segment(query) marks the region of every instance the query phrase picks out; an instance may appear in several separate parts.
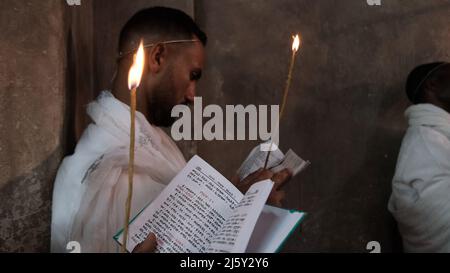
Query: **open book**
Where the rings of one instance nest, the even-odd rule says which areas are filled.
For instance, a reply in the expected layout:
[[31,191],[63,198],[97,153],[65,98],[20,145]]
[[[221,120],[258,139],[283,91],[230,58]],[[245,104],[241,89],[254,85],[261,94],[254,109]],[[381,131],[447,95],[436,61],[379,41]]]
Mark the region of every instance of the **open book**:
[[[285,240],[300,222],[304,216],[302,212],[286,210],[265,205],[274,184],[270,179],[253,184],[246,193],[242,194],[235,186],[212,167],[198,156],[194,156],[153,202],[147,206],[130,222],[128,239],[126,248],[130,252],[152,232],[157,235],[158,241],[156,252],[163,253],[204,253],[208,252],[233,253],[267,253],[276,252]],[[123,241],[123,230],[113,237],[120,245]]]

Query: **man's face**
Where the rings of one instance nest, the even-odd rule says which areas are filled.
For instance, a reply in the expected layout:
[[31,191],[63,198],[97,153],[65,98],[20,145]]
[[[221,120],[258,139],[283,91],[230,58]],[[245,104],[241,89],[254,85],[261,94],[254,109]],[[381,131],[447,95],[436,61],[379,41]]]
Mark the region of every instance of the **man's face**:
[[193,103],[196,92],[196,85],[202,74],[204,63],[204,47],[200,42],[196,42],[187,46],[183,46],[177,54],[171,58],[166,67],[162,72],[160,79],[150,94],[149,102],[149,109],[150,119],[154,125],[166,127],[170,126],[174,123],[175,119],[171,117],[171,112],[173,107],[180,104],[187,105]]
[[436,79],[432,85],[437,91],[437,97],[442,106],[438,105],[439,106],[443,108],[448,112],[450,112],[450,65],[447,64],[438,71],[439,75],[440,76]]

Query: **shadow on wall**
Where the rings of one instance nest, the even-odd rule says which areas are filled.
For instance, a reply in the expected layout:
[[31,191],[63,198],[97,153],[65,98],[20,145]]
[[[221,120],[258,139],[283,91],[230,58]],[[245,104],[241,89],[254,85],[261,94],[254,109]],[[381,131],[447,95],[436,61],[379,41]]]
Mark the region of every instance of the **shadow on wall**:
[[[343,218],[349,224],[344,227],[337,227],[343,237],[350,238],[354,237],[351,248],[356,251],[370,252],[364,248],[369,241],[376,241],[380,243],[382,252],[403,252],[402,241],[395,220],[387,208],[392,186],[391,182],[394,175],[397,159],[406,126],[402,126],[403,115],[399,115],[399,110],[408,108],[403,92],[395,92],[389,89],[379,103],[378,112],[373,122],[374,130],[372,135],[367,139],[365,157],[358,169],[345,183],[336,200],[353,199],[346,202],[336,202],[337,207],[344,207],[338,210],[351,212]],[[402,90],[401,86],[389,87],[396,90]]]
[[[335,150],[331,150],[324,141],[334,142],[328,137],[309,141],[317,146],[316,153],[319,159],[312,160],[312,167],[303,174],[300,182],[302,186],[298,191],[304,191],[299,195],[302,199],[300,208],[309,212],[300,230],[290,238],[284,252],[370,252],[365,248],[370,241],[380,242],[382,252],[402,252],[402,242],[394,219],[387,208],[391,190],[391,183],[394,173],[398,154],[406,126],[403,112],[408,106],[403,91],[400,77],[395,83],[383,86],[368,84],[350,86],[340,92],[350,94],[350,90],[355,90],[354,95],[344,98],[348,104],[346,116],[355,116],[352,120],[342,120],[334,118],[339,130],[334,134],[342,136],[332,147],[339,147]],[[323,175],[314,181],[314,172],[318,170],[322,173],[331,170],[338,174],[327,178]],[[367,113],[367,105],[371,105],[374,111]],[[306,126],[308,132],[315,131]],[[361,89],[368,92],[355,92]],[[329,159],[320,161],[320,157]],[[325,185],[318,188],[318,183]],[[336,155],[337,159],[329,158]],[[312,124],[318,124],[315,119]],[[330,167],[336,167],[337,171]]]
[[76,64],[75,53],[73,43],[72,31],[70,29],[68,33],[66,50],[67,54],[66,86],[65,99],[65,108],[64,131],[66,134],[63,139],[64,143],[64,151],[65,155],[73,154],[75,148],[76,142],[75,122],[76,110],[76,100],[77,82],[75,74],[76,68]]

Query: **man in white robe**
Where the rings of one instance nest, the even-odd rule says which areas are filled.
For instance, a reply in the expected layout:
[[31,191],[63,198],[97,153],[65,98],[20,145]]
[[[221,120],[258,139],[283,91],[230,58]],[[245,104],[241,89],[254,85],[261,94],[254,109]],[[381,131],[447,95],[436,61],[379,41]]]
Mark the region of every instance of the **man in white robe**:
[[[125,204],[128,188],[129,131],[130,125],[128,78],[128,71],[132,63],[132,56],[142,38],[146,46],[145,64],[142,80],[137,92],[136,138],[134,184],[131,216],[135,215],[150,202],[155,199],[176,174],[183,168],[186,162],[176,145],[158,126],[170,126],[174,121],[171,116],[171,111],[174,105],[192,103],[195,95],[196,84],[201,75],[204,61],[204,47],[206,43],[206,36],[189,16],[178,10],[158,7],[144,10],[133,16],[124,27],[120,36],[118,69],[112,92],[104,91],[97,99],[89,105],[87,111],[93,121],[83,134],[73,155],[65,158],[58,171],[55,183],[53,196],[51,242],[52,252],[67,252],[66,247],[69,242],[74,241],[79,243],[82,252],[119,252],[119,247],[112,237],[122,228],[125,214]],[[266,171],[260,171],[241,183],[240,190],[245,191],[252,183],[262,180],[272,178],[276,184],[281,185],[289,179],[289,174],[286,170],[276,174]],[[155,248],[156,237],[152,235],[134,250],[144,252],[150,252]],[[268,199],[277,205],[284,195],[282,191],[274,190]]]
[[[76,148],[74,155],[67,157],[63,162],[60,168],[56,179],[53,197],[52,230],[52,251],[64,252],[66,245],[70,240],[79,242],[83,252],[114,252],[118,250],[117,245],[111,238],[122,227],[125,213],[124,206],[128,188],[128,179],[127,174],[129,154],[129,107],[113,97],[111,93],[104,91],[97,100],[89,105],[88,112],[93,121],[84,133]],[[136,152],[132,214],[133,216],[150,201],[154,199],[185,164],[184,158],[172,140],[159,128],[150,125],[141,113],[137,113],[136,124]]]
[[441,62],[422,65],[414,69],[409,75],[406,88],[409,99],[415,104],[408,108],[405,113],[409,123],[409,127],[403,140],[392,185],[392,193],[388,207],[392,214],[396,218],[403,241],[404,250],[408,252],[450,252],[450,113],[450,64]]

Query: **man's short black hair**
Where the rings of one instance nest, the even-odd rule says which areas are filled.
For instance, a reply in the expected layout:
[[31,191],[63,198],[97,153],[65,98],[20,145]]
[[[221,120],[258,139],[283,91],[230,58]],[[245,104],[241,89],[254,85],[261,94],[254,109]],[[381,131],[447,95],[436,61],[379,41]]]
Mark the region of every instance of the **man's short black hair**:
[[121,31],[119,41],[119,51],[123,51],[133,49],[128,45],[133,44],[136,48],[141,38],[149,37],[153,37],[161,39],[161,42],[168,40],[190,39],[194,36],[200,40],[203,45],[206,45],[207,41],[207,36],[198,26],[190,16],[180,10],[164,7],[151,7],[137,12],[124,26]]
[[443,82],[442,76],[438,72],[445,66],[449,64],[445,62],[434,62],[420,65],[416,67],[412,70],[408,76],[406,84],[406,91],[408,98],[411,102],[415,104],[419,103],[423,103],[423,97],[425,94],[425,89],[429,81],[434,81]]

